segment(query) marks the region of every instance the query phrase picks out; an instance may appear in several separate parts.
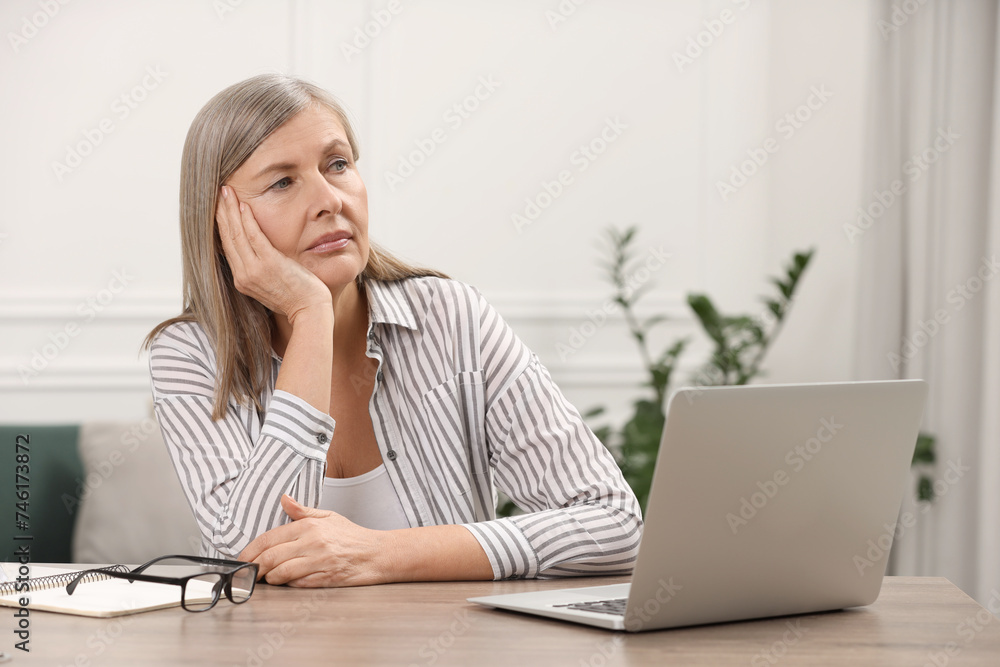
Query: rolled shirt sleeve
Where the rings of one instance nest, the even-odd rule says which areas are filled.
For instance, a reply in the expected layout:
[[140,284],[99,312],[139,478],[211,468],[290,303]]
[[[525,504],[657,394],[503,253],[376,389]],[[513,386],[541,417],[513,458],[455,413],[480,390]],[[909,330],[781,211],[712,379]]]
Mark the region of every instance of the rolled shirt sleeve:
[[[485,424],[495,482],[526,514],[463,525],[472,532],[489,557],[496,579],[630,573],[637,555],[642,526],[641,510],[613,457],[557,387],[548,372],[487,303],[481,299],[484,368],[493,387]],[[511,365],[510,359],[523,360]]]
[[151,346],[149,360],[155,412],[169,453],[203,538],[203,554],[235,556],[260,533],[289,521],[279,503],[282,494],[287,493],[306,506],[316,506],[325,469],[327,449],[336,425],[333,419],[296,396],[280,390],[271,393],[262,422],[254,407],[229,404],[226,417],[215,422],[212,417],[215,375],[215,362],[204,333],[194,322],[171,325],[158,335]]

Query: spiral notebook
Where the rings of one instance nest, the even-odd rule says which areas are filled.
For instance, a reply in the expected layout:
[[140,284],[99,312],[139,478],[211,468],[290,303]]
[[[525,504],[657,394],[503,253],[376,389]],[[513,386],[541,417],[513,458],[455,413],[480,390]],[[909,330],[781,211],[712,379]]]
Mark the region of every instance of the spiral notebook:
[[[91,575],[77,587],[72,597],[66,593],[66,586],[79,571],[86,568],[68,569],[45,566],[29,565],[29,591],[18,592],[16,588],[19,564],[8,562],[1,564],[6,580],[0,581],[0,606],[21,607],[21,598],[27,598],[29,610],[47,611],[94,617],[112,617],[178,606],[181,604],[181,590],[179,586],[137,581],[131,583],[124,579],[110,578],[99,574]],[[211,586],[202,582],[194,581],[188,583],[187,597],[189,601],[197,594],[207,600],[212,599]],[[192,587],[200,584],[206,586],[204,595]],[[129,571],[126,566],[117,565],[119,572]]]

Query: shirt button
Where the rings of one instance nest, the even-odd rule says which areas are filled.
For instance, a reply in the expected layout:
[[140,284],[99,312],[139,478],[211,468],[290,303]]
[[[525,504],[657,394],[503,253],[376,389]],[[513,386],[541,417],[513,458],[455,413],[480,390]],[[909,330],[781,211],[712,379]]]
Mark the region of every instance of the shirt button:
[[317,442],[320,444],[326,444],[328,441],[328,437],[325,433],[321,433],[317,435]]
[[387,453],[387,458],[391,461],[395,461],[397,457],[397,453],[393,450],[389,450]]

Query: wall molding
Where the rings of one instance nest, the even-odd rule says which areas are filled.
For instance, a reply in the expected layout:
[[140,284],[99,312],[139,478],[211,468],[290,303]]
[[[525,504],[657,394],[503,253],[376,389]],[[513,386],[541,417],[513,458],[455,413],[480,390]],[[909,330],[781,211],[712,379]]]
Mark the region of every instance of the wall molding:
[[[29,349],[17,355],[9,353],[0,359],[0,393],[46,393],[56,391],[80,392],[133,390],[147,392],[149,385],[146,356],[135,358],[135,345],[122,345],[111,339],[108,350],[118,353],[54,359],[50,365],[24,381],[18,369],[22,366],[30,367]],[[555,294],[511,292],[496,292],[488,296],[489,301],[516,330],[531,328],[534,332],[551,330],[554,339],[561,340],[567,328],[589,321],[588,313],[599,309],[606,314],[609,323],[624,323],[620,308],[604,309],[612,302],[606,298],[602,301],[585,292]],[[82,320],[80,309],[94,294],[75,293],[37,292],[33,294],[0,295],[0,331],[33,328],[56,331],[69,322]],[[618,349],[593,358],[548,363],[547,367],[560,386],[567,389],[634,388],[642,379],[642,368],[637,355],[629,355],[629,361],[622,361]],[[130,290],[114,296],[86,326],[100,325],[105,331],[118,325],[127,326],[150,325],[177,314],[180,309],[180,295],[172,292]],[[686,326],[693,322],[685,303],[675,295],[651,295],[636,310],[641,317],[663,313],[674,319],[676,324]]]
[[179,313],[181,306],[180,293],[145,290],[129,290],[116,294],[104,290],[97,292],[44,292],[9,294],[0,294],[0,326],[23,326],[30,323],[55,320],[70,321],[89,316],[91,310],[95,313],[94,320],[129,321],[144,321],[152,319],[165,319]]
[[[103,304],[95,293],[39,292],[31,294],[0,294],[0,326],[21,326],[35,322],[54,320],[69,321],[83,317],[87,309],[99,310],[95,319],[131,322],[166,319],[179,313],[181,306],[181,295],[175,292],[130,290],[114,296]],[[602,310],[613,320],[623,320],[620,309],[607,294],[597,298],[587,292],[547,293],[509,291],[486,294],[489,302],[509,321],[528,321],[540,325],[578,321],[585,318],[589,311]],[[681,294],[650,294],[637,306],[636,312],[645,316],[662,313],[680,321],[691,320],[690,312]]]
[[[568,292],[559,294],[532,292],[511,292],[484,293],[489,302],[510,322],[527,321],[541,323],[557,323],[576,322],[586,319],[588,313],[597,310],[605,312],[611,321],[624,321],[621,309],[606,292],[596,297],[591,292]],[[679,321],[691,321],[689,309],[683,296],[679,294],[649,294],[636,307],[636,313],[642,316],[662,314]]]
[[[0,392],[39,393],[54,391],[83,391],[136,390],[149,391],[148,367],[144,360],[133,364],[117,363],[103,363],[96,360],[62,364],[58,367],[45,369],[23,381],[18,369],[22,362],[0,369]],[[605,388],[636,387],[643,379],[641,364],[637,360],[633,363],[616,363],[608,361],[583,362],[575,364],[556,363],[547,364],[547,368],[562,388]]]
[[19,369],[22,364],[28,366],[21,360],[12,365],[5,364],[0,374],[0,393],[45,393],[55,391],[71,391],[90,392],[94,391],[149,390],[148,367],[145,361],[129,364],[117,362],[110,363],[94,360],[72,363],[65,363],[53,368],[46,368],[24,380]]

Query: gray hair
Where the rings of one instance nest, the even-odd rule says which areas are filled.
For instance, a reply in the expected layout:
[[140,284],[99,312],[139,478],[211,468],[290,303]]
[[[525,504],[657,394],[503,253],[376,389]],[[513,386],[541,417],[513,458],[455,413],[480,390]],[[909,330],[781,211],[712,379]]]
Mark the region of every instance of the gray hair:
[[[157,334],[173,322],[200,322],[215,347],[218,371],[212,418],[224,418],[229,397],[253,403],[262,412],[259,397],[270,376],[271,337],[273,322],[270,312],[259,302],[237,291],[218,233],[215,216],[220,188],[273,132],[309,106],[318,104],[332,111],[343,124],[355,161],[360,157],[354,130],[340,102],[332,94],[302,79],[279,74],[261,74],[235,84],[215,95],[197,114],[188,131],[182,155],[180,190],[180,224],[183,265],[183,313],[156,326],[145,339],[144,346],[149,347]],[[436,271],[411,266],[372,243],[367,264],[357,281],[362,288],[364,279],[395,280],[418,276],[447,277]]]

